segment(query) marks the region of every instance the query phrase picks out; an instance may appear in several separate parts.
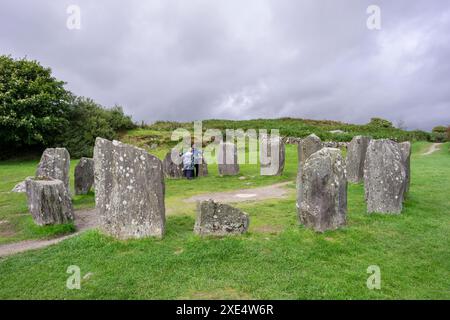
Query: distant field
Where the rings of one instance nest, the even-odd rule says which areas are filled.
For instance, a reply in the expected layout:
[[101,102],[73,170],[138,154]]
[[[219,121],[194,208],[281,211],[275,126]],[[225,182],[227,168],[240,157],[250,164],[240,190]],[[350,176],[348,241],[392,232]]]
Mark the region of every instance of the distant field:
[[[244,181],[235,177],[219,177],[214,166],[210,168],[211,176],[194,181],[167,181],[167,234],[163,240],[152,239],[117,241],[96,231],[90,231],[48,248],[0,259],[0,299],[32,298],[37,299],[178,299],[182,298],[195,299],[333,299],[450,299],[450,143],[445,144],[440,151],[429,156],[421,155],[431,144],[420,142],[413,144],[411,190],[402,216],[369,215],[365,213],[363,185],[349,185],[348,214],[348,226],[340,230],[317,234],[298,225],[295,206],[296,148],[291,145],[287,146],[287,161],[285,173],[280,177],[260,177],[256,165],[243,165],[241,175],[246,176]],[[274,184],[281,181],[291,181],[289,197],[285,199],[236,204],[250,214],[250,229],[247,235],[217,239],[201,238],[193,234],[195,207],[182,201],[193,194]],[[9,223],[0,225],[0,243],[36,238],[44,238],[71,231],[72,225],[42,228],[34,226],[27,212],[25,195],[8,193],[15,184],[33,173],[38,160],[20,162],[0,162],[0,219]],[[66,289],[67,268],[70,264],[80,266],[82,275],[90,274],[82,283],[81,291]],[[381,268],[382,290],[370,290],[366,288],[367,268],[371,265],[377,265]],[[94,206],[93,194],[75,197],[74,202],[76,209]],[[161,148],[156,153],[161,157],[167,150]],[[72,160],[72,171],[76,162]]]

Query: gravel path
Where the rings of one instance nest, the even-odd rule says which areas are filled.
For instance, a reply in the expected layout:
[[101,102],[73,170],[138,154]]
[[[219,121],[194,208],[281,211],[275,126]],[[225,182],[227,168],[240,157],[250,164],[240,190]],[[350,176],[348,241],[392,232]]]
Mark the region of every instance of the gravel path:
[[29,240],[8,244],[0,245],[0,257],[2,257],[26,251],[36,249],[44,248],[49,246],[55,244],[72,237],[76,236],[85,231],[94,228],[98,225],[97,215],[95,209],[88,210],[75,211],[75,223],[77,230],[76,232],[71,234],[56,238],[43,240]]
[[428,150],[424,153],[422,154],[425,155],[430,155],[439,150],[440,150],[440,145],[441,147],[442,143],[433,143]]
[[[44,248],[75,236],[87,230],[95,228],[98,226],[98,221],[95,209],[91,209],[87,210],[83,210],[75,211],[75,223],[77,231],[74,233],[56,238],[41,240],[29,240],[8,244],[0,245],[0,257],[4,257],[26,251],[31,250]],[[183,200],[187,202],[195,202],[199,200],[207,200],[212,199],[221,202],[226,203],[262,200],[276,198],[285,198],[289,191],[284,187],[291,182],[284,182],[268,186],[248,189],[243,189],[224,192],[202,194]]]
[[216,201],[224,203],[228,203],[250,201],[255,201],[276,198],[285,198],[288,193],[288,189],[285,188],[286,185],[292,182],[284,182],[268,186],[246,189],[235,190],[226,192],[221,192],[202,194],[194,196],[183,201],[191,202],[202,201],[212,199]]

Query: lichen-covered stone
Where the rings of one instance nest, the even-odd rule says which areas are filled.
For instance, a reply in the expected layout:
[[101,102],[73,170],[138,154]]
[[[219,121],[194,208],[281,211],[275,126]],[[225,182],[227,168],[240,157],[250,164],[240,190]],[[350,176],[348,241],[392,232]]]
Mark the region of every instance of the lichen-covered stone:
[[371,138],[363,136],[355,136],[352,140],[348,146],[347,151],[346,164],[347,174],[347,178],[349,182],[356,183],[361,183],[364,179],[364,164],[366,156],[367,149],[370,142]]
[[411,143],[407,141],[408,142],[403,142],[399,144],[400,149],[402,153],[402,158],[406,173],[405,190],[405,197],[407,192],[409,192],[411,176],[411,167],[410,163],[411,157]]
[[[304,164],[309,157],[314,153],[318,151],[323,148],[323,145],[320,138],[314,134],[311,134],[301,140],[298,144],[298,168],[296,180],[296,186],[297,190],[301,190],[301,179],[302,169]],[[300,192],[297,192],[297,203],[301,202],[300,198],[301,194]]]
[[75,194],[78,195],[87,194],[93,185],[94,181],[94,161],[92,158],[88,158],[82,157],[79,162],[75,168],[74,174]]
[[345,166],[343,158],[339,149],[331,148],[323,148],[310,156],[304,164],[300,180],[301,187],[298,191],[300,200],[297,204],[298,213],[300,222],[307,227],[311,228],[318,232],[323,232],[327,230],[334,230],[346,224],[347,202],[347,181],[345,173]]
[[29,210],[35,223],[40,226],[47,225],[70,223],[73,219],[73,210],[71,198],[63,182],[59,180],[46,177],[38,177],[36,178],[29,178],[25,181],[28,204]]
[[397,214],[401,213],[404,196],[406,177],[406,172],[402,155],[399,145],[393,141],[384,139],[372,140],[369,144],[367,151],[364,172],[365,195],[367,204],[367,211],[370,213],[388,213]]
[[217,203],[212,200],[202,201],[197,203],[197,216],[194,228],[194,233],[201,235],[211,235],[222,236],[232,234],[242,234],[248,230],[249,222],[249,218],[247,214],[236,208],[226,204]]
[[167,153],[162,163],[164,175],[168,178],[182,178],[183,176],[183,166],[181,158],[178,150],[174,149],[171,150],[171,151]]
[[162,237],[165,230],[165,212],[164,197],[165,191],[164,178],[161,161],[156,157],[148,153],[143,149],[128,145],[120,142],[97,138],[95,143],[94,154],[94,162],[96,201],[96,207],[99,213],[101,228],[106,233],[119,239],[140,238],[149,236]]
[[235,175],[239,174],[239,166],[237,156],[237,148],[235,144],[227,142],[223,142],[219,144],[218,157],[218,170],[220,175]]
[[199,177],[203,177],[208,176],[208,165],[205,158],[203,156],[202,159],[202,163],[199,164],[199,170],[198,175]]
[[260,140],[260,174],[269,176],[280,175],[283,173],[285,162],[285,144],[280,136],[271,136],[263,135]]
[[25,193],[26,191],[26,180],[34,177],[29,176],[24,180],[16,184],[12,190],[11,191],[11,192],[20,193]]
[[36,173],[36,177],[46,177],[61,180],[68,191],[70,193],[69,184],[70,158],[69,152],[64,148],[47,148],[43,153],[40,160]]

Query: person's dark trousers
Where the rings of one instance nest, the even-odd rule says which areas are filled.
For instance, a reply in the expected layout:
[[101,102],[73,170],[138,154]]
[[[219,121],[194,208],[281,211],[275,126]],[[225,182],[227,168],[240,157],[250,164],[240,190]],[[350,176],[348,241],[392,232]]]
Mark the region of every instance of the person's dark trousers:
[[199,173],[199,164],[194,164],[195,170],[195,177],[198,177]]
[[185,170],[185,174],[186,178],[190,180],[191,179],[193,179],[194,175],[194,170],[190,169],[192,170]]

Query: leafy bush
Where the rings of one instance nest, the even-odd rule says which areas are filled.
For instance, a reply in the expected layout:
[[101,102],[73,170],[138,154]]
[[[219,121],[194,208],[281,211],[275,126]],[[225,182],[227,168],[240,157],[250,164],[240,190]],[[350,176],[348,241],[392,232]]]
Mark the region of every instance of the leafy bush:
[[444,142],[448,140],[447,127],[443,126],[437,126],[432,129],[431,140],[431,141],[436,142]]
[[129,116],[125,116],[121,107],[117,106],[111,109],[106,109],[96,103],[91,99],[82,97],[78,97],[72,102],[68,116],[70,124],[67,130],[63,133],[60,145],[67,148],[72,157],[78,158],[84,156],[92,156],[95,139],[97,137],[102,137],[110,140],[117,138],[118,132],[134,128],[135,125]]
[[134,124],[129,116],[125,116],[121,107],[116,106],[111,109],[105,109],[90,99],[76,97],[64,88],[65,83],[52,77],[50,68],[44,68],[36,61],[29,61],[25,59],[14,60],[9,56],[0,56],[0,142],[1,158],[9,157],[34,151],[42,151],[44,147],[66,146],[73,157],[86,156],[91,156],[95,137],[100,136],[110,139],[116,138],[117,133],[133,128]]
[[389,121],[381,118],[372,118],[370,122],[369,121],[368,126],[371,126],[377,128],[392,128],[394,127],[392,123],[392,122]]
[[58,135],[68,124],[66,117],[71,97],[70,91],[65,90],[63,82],[52,77],[50,68],[44,68],[36,61],[29,61],[24,59],[16,60],[4,55],[0,57],[0,147],[4,154],[6,150],[51,145],[56,142]]

